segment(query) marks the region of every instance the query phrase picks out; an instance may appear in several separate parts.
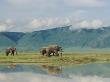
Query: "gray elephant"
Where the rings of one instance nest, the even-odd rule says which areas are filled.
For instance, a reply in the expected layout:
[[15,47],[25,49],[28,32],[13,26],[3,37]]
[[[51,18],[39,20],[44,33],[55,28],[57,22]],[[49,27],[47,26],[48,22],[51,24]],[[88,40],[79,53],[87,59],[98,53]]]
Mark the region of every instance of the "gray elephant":
[[14,56],[16,52],[16,56],[17,55],[17,51],[16,48],[12,47],[11,48],[7,48],[5,52],[6,53],[6,57],[7,56],[10,54]]
[[46,55],[46,51],[47,47],[43,47],[40,51],[40,52],[43,56]]
[[54,57],[54,55],[59,56],[59,51],[62,56],[62,47],[61,47],[57,45],[49,45],[48,47],[42,48],[41,53],[42,55],[51,56],[52,53],[53,55]]

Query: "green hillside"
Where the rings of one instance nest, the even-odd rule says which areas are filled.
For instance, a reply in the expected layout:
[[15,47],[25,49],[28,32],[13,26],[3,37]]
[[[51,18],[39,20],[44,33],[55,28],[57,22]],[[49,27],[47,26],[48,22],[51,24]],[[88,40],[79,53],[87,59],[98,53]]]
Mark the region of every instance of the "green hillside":
[[90,48],[110,48],[110,28],[108,27],[104,27],[97,29],[86,29],[74,30],[70,30],[70,27],[72,26],[64,26],[66,27],[62,27],[50,29],[37,31],[32,32],[28,33],[14,32],[8,32],[0,33],[0,47],[9,46],[13,46],[13,45],[17,47],[20,50],[39,50],[41,47],[46,46],[50,44],[57,44],[61,46],[65,49],[76,47],[85,48],[89,47]]
[[2,35],[0,35],[0,47],[4,47],[13,46],[15,45],[15,42],[7,37]]

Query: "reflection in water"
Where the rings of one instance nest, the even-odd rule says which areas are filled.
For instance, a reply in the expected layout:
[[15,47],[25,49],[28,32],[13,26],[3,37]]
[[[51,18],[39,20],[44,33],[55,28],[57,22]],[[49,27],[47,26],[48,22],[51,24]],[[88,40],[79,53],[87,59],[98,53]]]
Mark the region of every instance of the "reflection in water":
[[16,68],[16,64],[12,64],[14,63],[10,64],[7,66],[7,67],[11,69],[15,69]]
[[[34,65],[26,65],[14,64],[10,64],[8,65],[0,65],[0,82],[110,82],[110,64],[94,64],[84,65],[72,67],[65,67],[51,66],[44,65],[40,66]],[[59,76],[61,75],[66,75],[63,77]]]
[[62,67],[54,66],[42,65],[41,67],[45,70],[46,70],[47,73],[51,75],[57,75],[62,73]]

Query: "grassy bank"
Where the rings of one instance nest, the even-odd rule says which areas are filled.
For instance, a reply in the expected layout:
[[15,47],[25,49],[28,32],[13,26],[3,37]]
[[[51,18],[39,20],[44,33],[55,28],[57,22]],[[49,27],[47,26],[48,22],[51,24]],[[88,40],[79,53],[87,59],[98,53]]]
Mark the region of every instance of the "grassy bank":
[[6,63],[26,63],[30,64],[28,63],[41,64],[56,65],[69,65],[84,64],[91,63],[95,63],[99,62],[97,63],[102,63],[107,62],[105,63],[109,62],[108,63],[110,62],[110,53],[64,53],[62,57],[60,55],[59,57],[55,56],[48,57],[44,56],[42,56],[38,53],[19,53],[18,55],[12,56],[4,56],[6,55],[1,53],[0,56],[0,62],[1,64]]

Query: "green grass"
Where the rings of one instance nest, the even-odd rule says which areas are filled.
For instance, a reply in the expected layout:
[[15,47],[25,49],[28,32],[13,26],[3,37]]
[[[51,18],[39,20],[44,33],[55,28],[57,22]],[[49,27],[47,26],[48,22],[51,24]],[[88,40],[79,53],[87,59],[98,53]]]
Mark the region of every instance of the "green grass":
[[12,56],[6,56],[6,55],[1,53],[0,56],[0,62],[1,64],[6,63],[25,63],[29,64],[30,63],[37,64],[41,64],[56,65],[65,65],[63,66],[68,65],[74,65],[93,63],[109,63],[110,61],[110,53],[64,53],[62,57],[60,55],[59,57],[55,56],[48,57],[40,55],[41,54],[37,53],[33,52],[35,53],[19,53],[18,55]]

